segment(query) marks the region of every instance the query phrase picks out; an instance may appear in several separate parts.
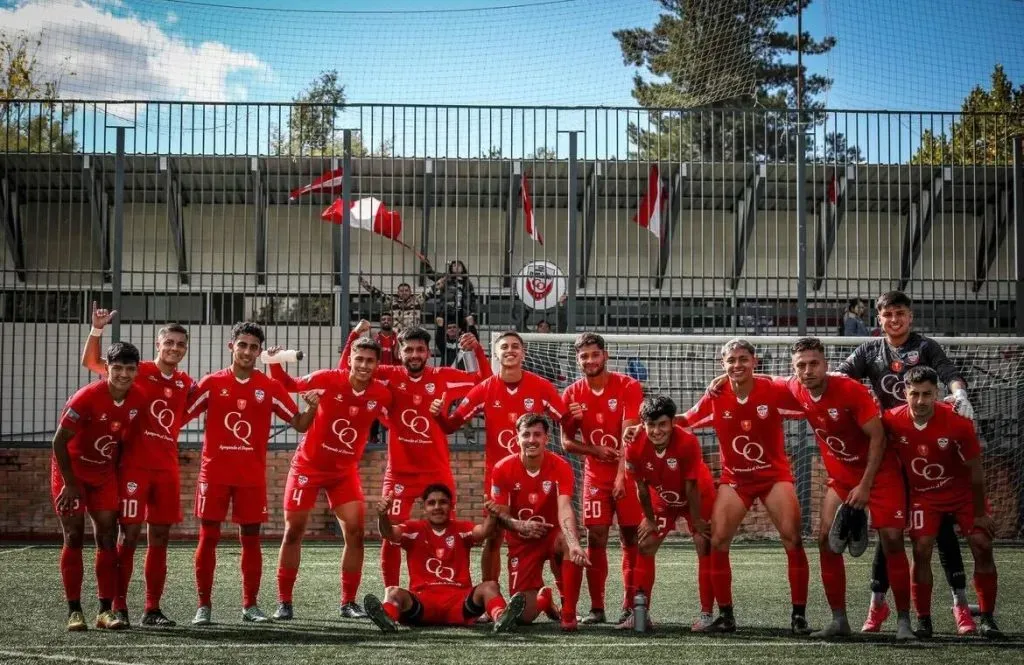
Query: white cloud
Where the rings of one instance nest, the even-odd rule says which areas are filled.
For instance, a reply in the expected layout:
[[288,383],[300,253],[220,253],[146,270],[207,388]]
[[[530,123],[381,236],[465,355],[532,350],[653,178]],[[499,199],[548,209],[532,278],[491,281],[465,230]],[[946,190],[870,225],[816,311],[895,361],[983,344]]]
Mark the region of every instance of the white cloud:
[[120,99],[166,99],[178,101],[243,101],[249,86],[240,81],[256,75],[269,76],[269,65],[252,53],[238,50],[216,40],[194,43],[168,33],[157,23],[117,9],[120,2],[89,3],[82,0],[28,0],[11,8],[0,8],[0,23],[7,32],[23,31],[33,37],[42,32],[43,43],[37,54],[40,65],[50,75],[71,71],[75,75],[63,77],[61,97]]
[[177,14],[173,12],[168,12],[165,19],[167,23],[172,25],[178,22],[179,18]]

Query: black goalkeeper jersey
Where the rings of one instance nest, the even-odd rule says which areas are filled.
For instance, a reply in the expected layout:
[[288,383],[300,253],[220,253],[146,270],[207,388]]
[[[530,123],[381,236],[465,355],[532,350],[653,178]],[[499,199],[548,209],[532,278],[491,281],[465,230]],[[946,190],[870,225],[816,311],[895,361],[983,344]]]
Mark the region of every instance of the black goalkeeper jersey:
[[948,386],[954,379],[966,383],[958,370],[937,342],[916,332],[911,332],[904,344],[897,348],[890,345],[884,337],[862,344],[835,370],[858,380],[868,379],[876,396],[884,409],[890,409],[905,403],[905,387],[903,376],[911,367],[922,365],[930,367],[936,371],[941,381]]

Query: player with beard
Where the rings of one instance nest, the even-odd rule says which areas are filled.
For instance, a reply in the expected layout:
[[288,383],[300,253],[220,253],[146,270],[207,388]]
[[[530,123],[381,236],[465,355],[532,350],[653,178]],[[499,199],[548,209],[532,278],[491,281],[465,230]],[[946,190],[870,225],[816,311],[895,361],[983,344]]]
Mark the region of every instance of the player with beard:
[[379,364],[384,365],[396,365],[400,364],[398,356],[398,336],[394,329],[394,321],[393,316],[389,313],[382,313],[380,316],[380,330],[372,337],[381,348],[381,355]]
[[628,376],[607,370],[608,354],[604,338],[594,333],[581,333],[574,343],[577,365],[584,376],[568,387],[561,395],[572,418],[567,418],[562,431],[563,448],[566,452],[584,456],[583,514],[587,535],[587,553],[592,565],[587,570],[587,580],[591,601],[591,613],[581,621],[585,624],[605,622],[604,593],[608,570],[607,545],[610,526],[614,517],[617,522],[622,553],[623,611],[616,623],[621,624],[629,618],[635,591],[633,577],[637,559],[637,529],[643,516],[635,485],[627,476],[623,463],[624,451],[621,441],[623,429],[639,422],[640,403],[643,399],[643,388],[639,382]]
[[[466,333],[459,339],[462,348],[475,354],[479,369],[478,373],[468,373],[449,367],[434,367],[427,364],[431,354],[429,332],[417,326],[401,330],[398,337],[402,366],[377,366],[373,376],[386,385],[392,396],[388,458],[382,493],[392,495],[391,517],[396,524],[408,520],[415,503],[429,484],[441,482],[454,489],[447,436],[430,413],[431,402],[444,394],[455,396],[464,394],[491,374],[490,364],[479,342],[472,334]],[[381,548],[382,575],[385,586],[398,586],[401,566],[401,548],[385,540]],[[369,321],[362,320],[351,333],[338,365],[342,369],[348,369],[351,348],[355,341],[370,329]]]
[[422,498],[426,520],[412,520],[396,525],[390,521],[391,494],[384,496],[378,504],[378,529],[381,536],[406,550],[410,583],[408,589],[392,586],[386,588],[383,602],[375,596],[367,595],[364,602],[371,619],[384,632],[395,632],[399,623],[412,626],[465,626],[485,612],[494,622],[493,632],[500,633],[514,627],[526,607],[526,597],[521,593],[512,596],[507,605],[496,581],[487,581],[475,586],[471,582],[469,550],[483,542],[494,528],[496,520],[490,513],[482,524],[456,520],[453,515],[452,490],[443,484],[432,484],[425,489]]
[[277,572],[279,605],[274,615],[275,620],[293,619],[293,591],[300,563],[302,541],[310,515],[319,494],[323,492],[342,529],[344,537],[340,577],[341,595],[340,611],[343,618],[365,618],[366,614],[356,602],[363,561],[363,539],[365,524],[365,502],[358,466],[370,437],[371,425],[387,417],[392,400],[391,392],[372,377],[382,353],[379,344],[370,338],[360,338],[352,346],[348,371],[336,369],[321,370],[297,379],[290,377],[280,364],[270,364],[271,375],[291,392],[319,391],[319,405],[310,428],[300,441],[289,470],[284,494],[285,528],[280,549]]
[[[837,367],[838,372],[859,380],[867,379],[884,411],[905,404],[904,374],[917,365],[932,367],[951,393],[946,401],[952,401],[958,414],[970,419],[974,418],[974,410],[968,398],[965,380],[937,342],[912,330],[913,315],[911,298],[899,291],[890,291],[879,296],[875,305],[883,337],[860,345],[848,358]],[[953,519],[943,518],[936,542],[940,560],[953,594],[953,615],[961,634],[975,631],[966,593],[966,577],[959,542],[953,529]],[[862,628],[862,632],[878,632],[891,612],[885,598],[889,583],[884,549],[879,542],[872,567],[871,582],[872,597],[868,615]]]
[[206,413],[202,458],[196,494],[195,516],[201,521],[195,564],[198,607],[192,625],[210,625],[212,621],[212,594],[216,561],[216,548],[230,505],[233,522],[239,525],[243,601],[242,621],[262,623],[271,621],[256,604],[262,575],[261,523],[267,521],[266,456],[273,414],[299,432],[305,432],[313,420],[315,408],[300,413],[284,386],[254,368],[265,341],[264,332],[256,323],[246,322],[233,326],[228,346],[233,361],[229,367],[203,377],[190,397],[186,412],[186,421]]
[[[141,624],[148,626],[174,626],[175,622],[167,617],[160,608],[167,572],[167,550],[171,526],[182,521],[178,441],[188,396],[196,382],[178,367],[188,351],[189,337],[187,330],[179,324],[169,324],[159,329],[156,341],[156,359],[139,362],[134,387],[145,395],[146,405],[140,414],[141,420],[138,436],[124,442],[118,472],[120,538],[117,548],[119,566],[118,589],[113,602],[113,610],[126,625],[130,624],[126,595],[134,567],[134,557],[144,521],[147,525],[147,546],[144,563],[145,603]],[[106,364],[101,357],[100,342],[104,328],[118,313],[100,308],[93,302],[92,329],[82,352],[81,363],[88,369],[105,377]]]
[[[455,432],[474,416],[483,415],[486,433],[484,485],[485,501],[489,496],[490,480],[494,466],[505,457],[519,453],[519,442],[515,425],[524,414],[549,414],[558,422],[565,417],[567,410],[556,388],[547,380],[523,369],[525,347],[521,336],[513,331],[505,331],[495,341],[494,351],[499,361],[499,373],[488,378],[472,388],[450,418],[443,409],[451,395],[443,395],[439,403],[432,405],[431,411],[447,433]],[[484,544],[481,559],[483,580],[497,580],[500,573],[500,552],[502,534],[499,528]]]

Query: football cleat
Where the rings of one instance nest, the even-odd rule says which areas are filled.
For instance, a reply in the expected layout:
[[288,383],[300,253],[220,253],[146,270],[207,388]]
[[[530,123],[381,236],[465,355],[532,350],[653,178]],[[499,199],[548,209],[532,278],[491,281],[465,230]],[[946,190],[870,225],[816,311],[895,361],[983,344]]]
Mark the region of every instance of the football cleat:
[[119,609],[114,612],[118,619],[123,623],[125,628],[130,628],[130,620],[129,615],[127,609]]
[[812,631],[805,616],[801,614],[793,614],[791,618],[791,634],[799,636],[810,635]]
[[866,633],[871,633],[880,632],[882,626],[890,614],[890,609],[887,603],[884,602],[879,604],[872,603],[869,607],[868,614],[862,627],[861,632]]
[[933,637],[933,628],[932,621],[930,616],[925,616],[923,617],[919,617],[917,627],[914,632],[917,638],[926,639]]
[[150,610],[145,611],[141,620],[141,624],[145,626],[168,627],[172,627],[176,626],[176,622],[164,615],[160,608],[155,608]]
[[84,613],[80,610],[76,610],[69,613],[67,624],[67,630],[72,632],[87,631],[87,625],[85,620]]
[[579,622],[585,625],[598,624],[602,624],[607,622],[605,611],[602,609],[591,609],[590,613]]
[[367,614],[371,621],[383,632],[397,632],[398,627],[395,621],[386,613],[380,600],[375,596],[371,594],[364,597],[364,606]]
[[368,618],[367,612],[359,605],[355,601],[351,601],[340,606],[340,614],[342,618],[353,619],[363,619]]
[[968,606],[957,605],[952,608],[953,615],[957,628],[957,633],[962,636],[976,634],[977,630]]
[[[636,625],[636,619],[634,614],[631,614],[626,620],[616,626],[616,630],[634,630]],[[646,632],[652,632],[654,629],[654,625],[649,615],[648,616],[646,622]]]
[[979,634],[983,637],[993,640],[1000,640],[1005,639],[1005,635],[998,627],[991,615],[982,615],[979,622]]
[[526,596],[521,592],[512,596],[504,610],[494,623],[492,629],[494,633],[501,633],[509,631],[515,627],[518,619],[522,616],[526,606]]
[[848,521],[850,518],[851,508],[845,503],[840,505],[836,512],[828,533],[828,544],[829,550],[835,554],[842,554],[848,543],[849,535],[849,526]]
[[843,618],[842,620],[837,620],[833,619],[826,627],[818,631],[811,633],[811,638],[824,639],[829,639],[837,637],[847,637],[852,634],[852,630],[847,619]]
[[691,629],[692,632],[706,632],[714,622],[715,618],[711,613],[704,613],[702,612],[696,621],[692,624]]
[[616,625],[620,625],[629,619],[633,612],[632,608],[624,607],[619,617],[616,621]]
[[212,608],[208,605],[204,606],[199,606],[194,617],[191,621],[192,625],[201,626],[212,625]]
[[96,628],[110,630],[121,630],[129,627],[123,623],[113,611],[108,610],[99,613],[96,618]]
[[243,608],[241,616],[243,622],[254,623],[267,623],[271,622],[271,618],[266,615],[258,606],[254,605],[246,608]]
[[712,623],[705,632],[710,633],[732,633],[736,632],[737,628],[736,622],[734,616],[728,615],[720,614]]
[[899,642],[916,640],[917,637],[911,627],[909,617],[904,618],[898,618],[895,639]]
[[272,617],[276,621],[287,621],[293,619],[293,608],[291,603],[280,602]]
[[869,542],[868,517],[866,511],[862,509],[851,509],[851,514],[847,521],[848,525],[848,550],[851,556],[858,557],[862,555],[867,549]]

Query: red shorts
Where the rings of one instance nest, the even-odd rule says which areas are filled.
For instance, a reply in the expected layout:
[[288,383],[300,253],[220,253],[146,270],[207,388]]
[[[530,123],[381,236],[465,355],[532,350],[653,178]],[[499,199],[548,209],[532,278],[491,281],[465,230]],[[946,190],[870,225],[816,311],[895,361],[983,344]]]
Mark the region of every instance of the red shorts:
[[560,531],[552,528],[544,538],[534,539],[507,538],[508,546],[509,597],[521,591],[539,589],[544,586],[543,575],[543,570],[546,563],[554,555],[555,547]]
[[[693,530],[692,519],[688,503],[681,505],[671,505],[667,503],[652,489],[652,502],[655,512],[659,539],[664,539],[676,526],[679,517],[685,518],[691,534]],[[701,501],[701,519],[710,522],[716,495],[713,484],[708,484],[700,487]]]
[[382,496],[386,496],[389,492],[394,494],[390,516],[392,523],[400,523],[408,520],[416,503],[421,497],[427,486],[438,483],[446,485],[451,489],[453,494],[452,509],[454,514],[456,488],[454,479],[450,474],[445,478],[439,478],[435,476],[415,475],[393,475],[388,471],[383,479]]
[[611,526],[614,515],[620,527],[634,527],[638,526],[643,516],[634,481],[626,480],[625,496],[617,500],[612,498],[612,488],[605,489],[590,484],[590,480],[585,477],[582,498],[584,521],[584,526]]
[[326,494],[328,505],[332,510],[343,504],[353,502],[363,502],[365,498],[363,492],[358,468],[354,467],[343,471],[322,472],[307,472],[291,467],[288,473],[283,501],[284,511],[309,511],[314,507],[321,490]]
[[177,470],[166,470],[120,469],[118,473],[118,484],[120,500],[120,523],[125,524],[139,524],[145,521],[152,524],[176,524],[183,520],[180,493],[180,476]]
[[197,487],[194,516],[202,520],[222,522],[227,518],[229,503],[231,508],[231,521],[236,524],[255,524],[269,521],[266,486],[242,486],[212,483],[200,480]]
[[728,483],[736,492],[748,510],[754,505],[755,501],[759,500],[763,503],[776,484],[785,482],[793,485],[793,480],[790,478],[769,478],[767,479],[753,479],[745,481],[735,481]]
[[[932,537],[937,536],[943,516],[947,514],[953,515],[962,535],[966,537],[974,532],[974,510],[973,499],[969,494],[962,499],[952,502],[937,502],[912,493],[911,498],[910,523],[910,538]],[[986,514],[991,514],[991,507],[986,501]]]
[[[906,492],[902,475],[898,470],[894,473],[880,472],[873,484],[868,503],[868,510],[872,527],[878,529],[904,529],[906,525]],[[839,498],[845,501],[853,487],[845,485],[833,479],[829,479],[826,484],[835,491]]]
[[116,512],[118,508],[118,487],[116,478],[113,474],[107,479],[100,482],[88,482],[80,479],[79,484],[81,491],[80,498],[75,501],[70,510],[66,511],[60,511],[56,509],[56,500],[64,486],[63,478],[55,464],[51,468],[51,497],[54,508],[58,515],[71,515],[84,514],[87,510],[90,514],[98,512]]
[[409,614],[400,618],[402,623],[410,625],[444,626],[449,625],[461,626],[472,623],[482,611],[467,617],[464,608],[471,603],[472,588],[438,585],[423,588],[412,593],[417,602]]

